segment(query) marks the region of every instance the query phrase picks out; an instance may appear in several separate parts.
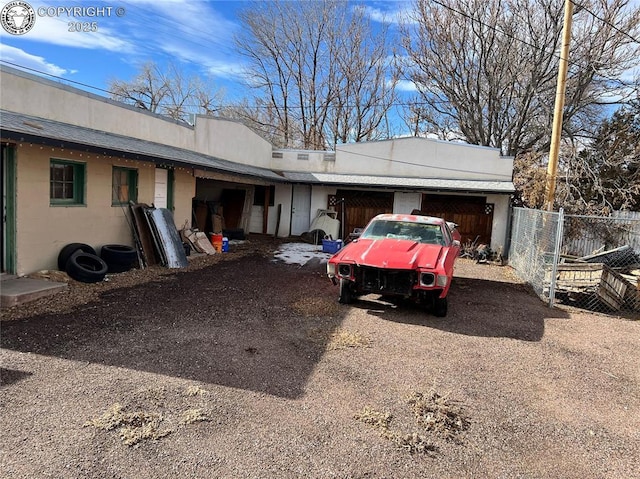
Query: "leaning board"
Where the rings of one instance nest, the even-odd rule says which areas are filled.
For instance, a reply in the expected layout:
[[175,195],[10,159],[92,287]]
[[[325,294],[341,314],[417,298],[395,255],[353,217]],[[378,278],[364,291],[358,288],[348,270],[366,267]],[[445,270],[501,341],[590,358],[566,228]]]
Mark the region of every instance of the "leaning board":
[[180,268],[188,266],[188,260],[179,234],[174,222],[173,215],[170,210],[163,208],[150,208],[144,210],[147,216],[153,233],[156,244],[160,250],[164,264],[167,268]]

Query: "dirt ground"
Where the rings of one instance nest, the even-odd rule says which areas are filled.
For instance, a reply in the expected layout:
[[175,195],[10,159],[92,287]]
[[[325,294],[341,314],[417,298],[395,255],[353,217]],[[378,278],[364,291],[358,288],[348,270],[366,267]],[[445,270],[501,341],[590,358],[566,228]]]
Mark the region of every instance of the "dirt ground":
[[385,303],[372,294],[349,306],[337,304],[337,292],[317,262],[304,267],[272,261],[277,242],[253,239],[220,256],[193,258],[187,270],[149,268],[110,276],[108,282],[90,285],[71,282],[67,291],[47,299],[1,312],[0,467],[2,478],[464,478],[640,478],[640,322],[602,315],[548,309],[528,288],[513,278],[510,268],[458,260],[446,318],[437,318],[417,306]]

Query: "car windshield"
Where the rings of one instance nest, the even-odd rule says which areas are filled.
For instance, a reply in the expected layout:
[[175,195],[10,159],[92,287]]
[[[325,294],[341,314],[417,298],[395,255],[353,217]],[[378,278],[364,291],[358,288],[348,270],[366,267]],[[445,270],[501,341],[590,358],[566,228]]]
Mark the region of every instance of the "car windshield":
[[443,233],[440,226],[432,224],[402,221],[376,220],[371,223],[363,232],[360,237],[366,239],[397,239],[410,240],[422,243],[444,245]]

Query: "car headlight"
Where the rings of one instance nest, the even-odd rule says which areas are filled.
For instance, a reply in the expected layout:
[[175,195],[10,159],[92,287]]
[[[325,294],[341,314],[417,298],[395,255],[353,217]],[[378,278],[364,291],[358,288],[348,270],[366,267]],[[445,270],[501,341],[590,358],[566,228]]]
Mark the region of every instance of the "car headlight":
[[338,265],[338,274],[340,277],[349,278],[352,276],[352,264],[342,263]]
[[448,277],[445,275],[438,275],[436,281],[436,285],[440,287],[446,287],[448,283]]
[[331,277],[335,276],[336,265],[333,263],[327,263],[327,274],[330,278]]
[[434,273],[429,272],[425,273],[424,272],[420,274],[420,283],[422,286],[429,287],[434,286],[435,282],[435,277]]

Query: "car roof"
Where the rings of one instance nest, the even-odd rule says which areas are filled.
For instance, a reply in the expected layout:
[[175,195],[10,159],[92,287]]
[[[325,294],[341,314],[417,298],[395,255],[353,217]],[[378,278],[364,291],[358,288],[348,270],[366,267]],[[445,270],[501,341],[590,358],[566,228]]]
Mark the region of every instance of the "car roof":
[[445,220],[441,218],[437,217],[427,216],[422,215],[402,214],[392,214],[386,213],[384,214],[380,214],[374,217],[371,221],[377,220],[396,221],[403,221],[419,223],[423,223],[437,225],[441,225],[445,224]]

